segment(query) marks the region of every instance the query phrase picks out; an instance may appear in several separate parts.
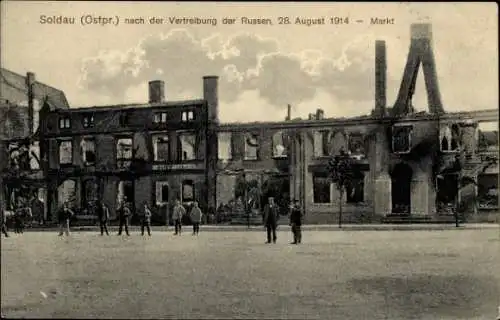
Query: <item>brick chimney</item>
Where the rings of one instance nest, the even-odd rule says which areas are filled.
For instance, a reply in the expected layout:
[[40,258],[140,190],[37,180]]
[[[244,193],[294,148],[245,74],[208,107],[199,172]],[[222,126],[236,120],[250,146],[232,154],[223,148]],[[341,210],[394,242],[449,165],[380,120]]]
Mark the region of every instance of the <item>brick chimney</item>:
[[165,85],[164,81],[160,80],[149,81],[149,103],[160,103],[165,102]]
[[377,40],[375,44],[375,116],[381,116],[385,115],[386,111],[386,71],[387,67],[386,56],[386,46],[385,41]]
[[287,115],[285,120],[288,121],[292,120],[291,119],[291,106],[289,103],[287,106]]
[[324,111],[322,109],[318,108],[316,111],[316,120],[323,120],[324,118]]
[[432,28],[431,24],[427,23],[416,23],[411,25],[410,30],[411,28],[411,38],[412,40],[421,39],[432,40]]
[[208,107],[208,116],[209,120],[215,122],[213,123],[218,123],[219,120],[218,115],[218,76],[212,76],[203,76],[203,99],[207,101]]
[[26,77],[26,85],[28,90],[27,94],[28,106],[28,115],[29,133],[31,136],[34,132],[33,133],[34,126],[34,101],[35,97],[34,92],[34,85],[36,80],[35,78],[35,74],[32,72],[27,72]]

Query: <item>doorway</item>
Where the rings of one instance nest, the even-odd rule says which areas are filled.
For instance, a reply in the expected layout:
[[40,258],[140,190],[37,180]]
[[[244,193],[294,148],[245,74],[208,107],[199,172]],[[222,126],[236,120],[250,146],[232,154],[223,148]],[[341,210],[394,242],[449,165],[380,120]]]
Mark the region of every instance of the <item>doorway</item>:
[[410,215],[411,211],[411,182],[413,173],[411,167],[403,163],[401,163],[396,165],[391,175],[392,199],[392,213],[399,215]]
[[136,204],[135,203],[134,198],[135,191],[134,193],[134,186],[133,181],[127,180],[123,181],[119,181],[118,191],[118,201],[123,200],[121,199],[126,199],[126,201],[132,205]]

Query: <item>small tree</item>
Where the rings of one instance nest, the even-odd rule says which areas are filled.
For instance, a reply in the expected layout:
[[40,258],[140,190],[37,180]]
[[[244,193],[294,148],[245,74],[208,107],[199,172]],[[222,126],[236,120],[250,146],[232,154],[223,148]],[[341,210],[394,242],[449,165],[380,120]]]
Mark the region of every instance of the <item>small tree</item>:
[[344,149],[341,149],[338,155],[333,156],[329,161],[328,166],[328,170],[329,176],[333,182],[336,186],[339,193],[339,218],[338,223],[340,229],[342,226],[342,200],[347,186],[353,183],[353,161],[351,157],[346,153]]

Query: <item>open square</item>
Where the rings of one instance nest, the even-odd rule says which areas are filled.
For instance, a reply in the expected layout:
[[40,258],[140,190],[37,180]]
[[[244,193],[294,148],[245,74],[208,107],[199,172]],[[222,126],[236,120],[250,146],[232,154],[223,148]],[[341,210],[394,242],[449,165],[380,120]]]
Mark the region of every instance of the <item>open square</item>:
[[279,231],[277,244],[265,244],[265,233],[254,231],[227,232],[202,230],[198,238],[187,232],[175,237],[171,232],[155,232],[151,238],[132,233],[130,237],[112,235],[107,238],[91,232],[75,232],[68,238],[61,238],[51,232],[30,232],[1,239],[2,313],[3,317],[106,318],[206,318],[349,319],[495,319],[500,301],[500,243],[498,230],[396,231],[305,231],[303,245],[290,245],[290,233]]

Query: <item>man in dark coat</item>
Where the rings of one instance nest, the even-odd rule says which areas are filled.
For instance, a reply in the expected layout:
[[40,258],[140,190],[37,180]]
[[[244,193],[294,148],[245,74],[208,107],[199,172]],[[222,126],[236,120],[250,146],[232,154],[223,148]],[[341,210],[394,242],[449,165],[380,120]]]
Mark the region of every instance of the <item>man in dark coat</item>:
[[151,221],[152,213],[146,200],[143,204],[143,206],[141,214],[141,235],[144,236],[145,229],[146,227],[149,236],[151,236]]
[[60,229],[59,236],[63,236],[64,233],[66,233],[66,236],[69,236],[70,232],[69,228],[70,222],[71,217],[75,214],[74,213],[69,207],[69,202],[66,201],[60,209],[59,208],[58,217],[59,225]]
[[25,228],[25,226],[26,222],[31,215],[31,209],[23,202],[25,201],[18,200],[18,204],[16,209],[15,210],[15,232],[18,233],[22,234]]
[[290,217],[290,223],[293,235],[293,240],[292,244],[296,244],[301,243],[302,233],[301,234],[302,215],[302,211],[299,204],[299,201],[295,199],[292,204],[290,210],[291,208]]
[[264,209],[264,224],[266,228],[267,232],[267,243],[271,243],[271,233],[272,235],[272,239],[273,243],[276,243],[277,239],[276,229],[278,224],[279,216],[279,210],[278,206],[274,202],[274,198],[269,196],[268,203]]
[[101,235],[102,236],[103,236],[105,231],[109,237],[109,233],[107,228],[107,224],[109,220],[110,216],[109,209],[103,201],[102,204],[96,207],[97,213],[98,218],[99,220]]
[[33,194],[32,199],[30,204],[31,210],[33,216],[33,220],[38,224],[40,225],[44,224],[44,217],[45,205],[43,201],[38,197],[38,192],[34,191]]
[[125,197],[119,204],[118,210],[119,222],[119,228],[118,235],[122,235],[123,226],[128,237],[130,235],[128,230],[129,218],[131,214],[131,211],[126,201]]

